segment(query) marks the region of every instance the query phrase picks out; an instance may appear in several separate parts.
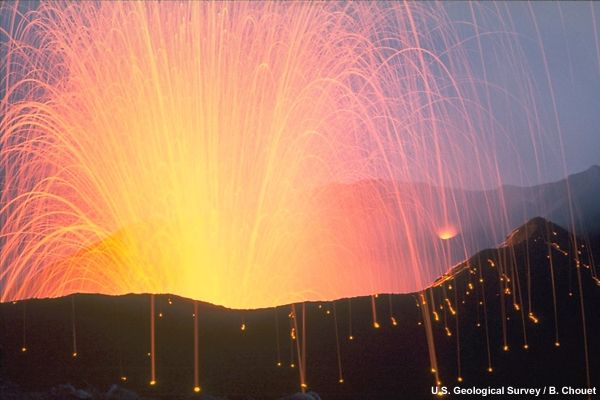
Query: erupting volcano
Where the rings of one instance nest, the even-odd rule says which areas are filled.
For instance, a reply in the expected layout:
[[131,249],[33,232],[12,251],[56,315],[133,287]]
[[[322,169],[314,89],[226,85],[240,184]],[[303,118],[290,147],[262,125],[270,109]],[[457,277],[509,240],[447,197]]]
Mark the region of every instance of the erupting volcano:
[[[492,372],[493,341],[502,336],[502,351],[509,351],[510,310],[528,350],[527,324],[537,324],[534,277],[551,281],[544,289],[543,317],[554,322],[549,334],[559,348],[559,296],[567,294],[581,303],[569,303],[568,313],[579,312],[585,383],[591,389],[589,353],[585,318],[584,295],[596,300],[594,253],[600,227],[599,186],[598,152],[585,156],[599,139],[565,140],[565,117],[582,122],[583,109],[565,105],[558,94],[570,85],[583,99],[600,77],[600,42],[596,28],[597,2],[585,9],[593,30],[587,43],[589,87],[582,88],[575,61],[568,64],[570,79],[553,75],[552,52],[532,3],[336,2],[207,1],[197,2],[5,2],[0,5],[0,188],[0,303],[22,302],[22,345],[18,356],[31,354],[26,343],[28,299],[71,297],[72,357],[79,359],[75,294],[149,294],[149,344],[136,347],[135,356],[149,357],[150,373],[130,373],[154,387],[160,385],[160,317],[175,297],[180,315],[175,324],[193,334],[194,393],[201,391],[202,313],[217,312],[199,301],[234,309],[222,312],[245,332],[253,327],[243,318],[274,312],[277,338],[277,367],[281,367],[280,330],[289,330],[290,368],[299,370],[301,391],[307,391],[306,343],[314,316],[331,315],[339,384],[345,383],[342,367],[345,332],[353,343],[352,297],[373,316],[355,318],[376,333],[400,326],[411,337],[422,328],[424,348],[413,350],[433,374],[436,389],[450,373],[462,383],[460,324],[469,322],[468,336],[486,332],[487,374]],[[440,337],[435,325],[443,323],[442,339],[453,338],[440,357],[435,350]],[[571,39],[560,59],[573,60],[582,53]],[[456,371],[449,372],[437,364],[456,353]],[[409,307],[420,311],[406,331],[402,321]],[[517,29],[525,14],[530,16],[528,38]],[[379,293],[389,302],[389,314],[382,317]],[[279,322],[278,311],[284,306],[290,322]],[[558,4],[559,23],[571,26]],[[587,105],[597,117],[597,95]],[[555,276],[568,277],[569,284],[556,285]],[[573,166],[573,153],[586,164]],[[557,255],[565,266],[555,272]],[[570,281],[574,265],[578,288]],[[567,228],[564,233],[545,219]],[[120,380],[128,379],[120,364]],[[394,311],[394,298],[402,307]]]
[[[237,308],[265,307],[307,300],[323,300],[382,292],[406,292],[426,287],[449,266],[487,245],[498,243],[510,230],[502,192],[489,196],[483,215],[469,215],[469,196],[446,187],[486,188],[500,186],[499,151],[506,129],[490,113],[496,83],[509,79],[524,88],[502,96],[525,104],[533,98],[526,79],[507,72],[481,83],[471,72],[481,66],[467,58],[468,45],[483,48],[484,35],[476,25],[470,38],[463,39],[442,8],[420,3],[171,3],[86,3],[45,3],[23,16],[11,5],[2,6],[9,39],[2,47],[5,55],[1,158],[4,183],[2,194],[2,301],[67,295],[78,292],[121,294],[133,292],[171,293]],[[468,230],[474,222],[500,228],[483,242]],[[534,117],[526,107],[522,116],[530,122],[532,147],[539,146]],[[511,41],[510,35],[498,34],[501,53]],[[462,231],[453,251],[443,241]],[[506,64],[519,69],[524,61],[511,55]]]

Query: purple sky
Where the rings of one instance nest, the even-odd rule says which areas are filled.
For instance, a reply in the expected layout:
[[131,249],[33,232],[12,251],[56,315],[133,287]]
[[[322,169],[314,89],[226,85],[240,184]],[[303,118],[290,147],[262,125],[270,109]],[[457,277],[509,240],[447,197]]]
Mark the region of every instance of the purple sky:
[[[514,38],[523,50],[524,58],[530,69],[529,76],[533,78],[535,86],[535,102],[538,108],[539,118],[545,136],[552,138],[551,143],[543,144],[545,155],[545,168],[541,177],[541,181],[552,181],[564,178],[563,162],[557,162],[562,156],[557,140],[559,132],[562,136],[566,169],[569,174],[583,171],[595,164],[600,164],[600,67],[599,40],[600,2],[541,2],[479,2],[474,6],[477,23],[485,30],[506,29],[517,34]],[[515,177],[523,171],[535,171],[535,166],[526,126],[521,129],[517,124],[508,132],[520,154],[523,165],[517,171],[514,164],[507,160],[500,165],[503,181],[507,183],[520,183]],[[450,17],[454,21],[474,21],[468,2],[444,3]],[[494,73],[493,57],[485,51],[498,51],[484,49],[487,73]],[[530,176],[531,184],[539,180],[536,176]],[[504,110],[508,114],[518,110]],[[473,59],[477,63],[476,50]],[[495,35],[497,44],[500,35]]]

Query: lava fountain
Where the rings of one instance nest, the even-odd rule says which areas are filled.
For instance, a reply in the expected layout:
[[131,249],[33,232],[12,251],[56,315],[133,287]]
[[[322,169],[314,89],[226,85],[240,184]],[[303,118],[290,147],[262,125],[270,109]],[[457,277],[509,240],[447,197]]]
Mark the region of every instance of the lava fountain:
[[[477,220],[505,229],[489,239],[497,244],[509,228],[501,197],[489,199],[486,214],[468,214],[469,198],[447,188],[500,186],[498,149],[507,133],[492,114],[496,81],[475,79],[467,45],[482,46],[483,31],[462,37],[442,9],[426,3],[182,2],[45,3],[22,14],[16,4],[2,5],[3,64],[0,163],[3,185],[1,201],[1,301],[61,296],[77,292],[116,294],[135,292],[170,293],[236,308],[257,308],[310,300],[321,300],[385,292],[404,292],[422,289],[446,269],[453,258],[468,256],[478,239],[465,230]],[[511,35],[499,33],[499,51],[508,68],[497,80],[510,79],[523,89],[517,94],[502,91],[506,103],[518,100],[530,130],[534,150],[538,134],[536,117],[527,105],[532,99],[528,78],[511,72],[525,69],[521,60],[507,50]]]

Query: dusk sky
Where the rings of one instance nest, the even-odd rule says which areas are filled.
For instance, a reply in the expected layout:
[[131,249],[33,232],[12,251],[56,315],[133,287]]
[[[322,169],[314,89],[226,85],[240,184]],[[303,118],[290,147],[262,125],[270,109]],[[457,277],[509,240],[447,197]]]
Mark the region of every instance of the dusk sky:
[[[600,61],[598,21],[600,17],[600,2],[554,2],[479,2],[474,6],[478,24],[487,32],[495,27],[502,31],[499,21],[510,31],[516,33],[536,86],[535,94],[541,125],[550,137],[557,137],[558,128],[554,106],[557,110],[560,129],[564,142],[563,146],[568,174],[582,171],[600,162]],[[525,171],[535,170],[534,160],[530,156],[527,140],[527,127],[520,131],[514,130],[512,139],[521,152]],[[473,20],[468,2],[458,2],[445,5],[452,20],[469,22]],[[560,165],[549,162],[547,173],[541,177],[543,181],[558,180],[565,177]],[[508,164],[501,167],[506,183],[516,183]],[[551,161],[553,153],[560,157],[558,142],[547,146],[550,152],[547,158]],[[536,30],[535,22],[539,30],[543,54]],[[479,56],[473,52],[473,60]]]

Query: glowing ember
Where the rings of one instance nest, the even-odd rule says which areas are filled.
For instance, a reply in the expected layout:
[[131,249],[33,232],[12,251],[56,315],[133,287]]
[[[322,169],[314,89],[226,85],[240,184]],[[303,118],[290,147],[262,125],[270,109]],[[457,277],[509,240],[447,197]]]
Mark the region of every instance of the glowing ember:
[[456,236],[458,232],[457,232],[455,228],[451,226],[443,228],[442,228],[438,230],[438,237],[443,240],[447,240],[452,238]]

